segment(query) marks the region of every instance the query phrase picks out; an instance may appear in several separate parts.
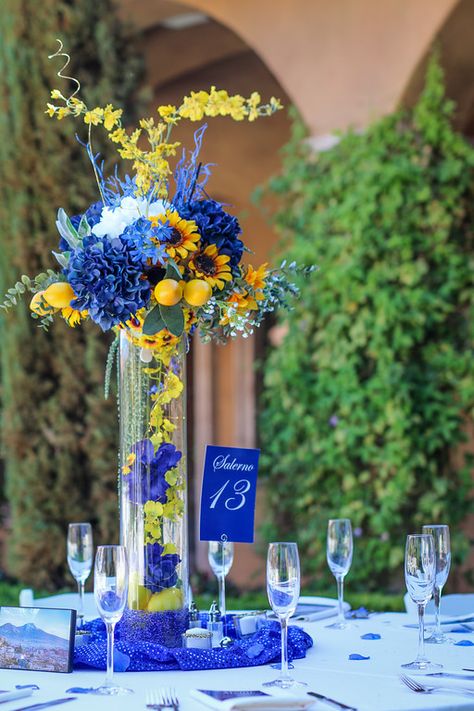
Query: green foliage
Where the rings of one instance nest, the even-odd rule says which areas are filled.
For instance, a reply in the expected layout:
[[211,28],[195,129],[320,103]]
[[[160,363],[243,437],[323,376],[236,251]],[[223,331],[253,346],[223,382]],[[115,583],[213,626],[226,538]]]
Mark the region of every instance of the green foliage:
[[[11,524],[8,552],[9,571],[22,581],[48,590],[62,585],[66,578],[65,539],[68,521],[90,520],[95,526],[96,543],[117,540],[116,485],[117,429],[115,404],[103,400],[103,375],[108,343],[93,327],[72,329],[60,321],[45,335],[30,317],[27,298],[17,299],[18,286],[9,294],[19,302],[17,308],[0,316],[2,447]],[[70,123],[48,119],[44,112],[51,88],[70,89],[56,75],[63,60],[48,61],[47,56],[57,49],[56,37],[61,37],[73,60],[67,72],[77,76],[84,85],[84,99],[93,106],[106,99],[136,109],[138,96],[134,93],[142,66],[128,35],[115,17],[112,0],[81,0],[80,4],[64,0],[3,0],[0,4],[2,39],[0,46],[0,82],[2,102],[0,120],[0,294],[23,272],[33,274],[56,265],[50,253],[59,238],[55,224],[57,208],[62,207],[70,214],[77,214],[98,198],[94,177],[84,149],[77,143]],[[95,145],[94,150],[107,150],[113,155],[114,147]]]
[[266,363],[261,421],[263,469],[268,478],[269,516],[265,535],[299,540],[305,574],[318,581],[330,579],[325,559],[325,537],[328,517],[350,517],[357,532],[351,583],[371,589],[401,584],[405,535],[432,521],[451,524],[455,561],[464,560],[469,544],[459,526],[471,509],[470,492],[472,483],[467,461],[462,456],[466,420],[472,416],[474,402],[473,317],[474,149],[451,128],[452,104],[444,98],[442,70],[434,59],[429,68],[424,91],[413,111],[402,111],[378,121],[362,134],[347,133],[333,150],[313,156],[304,146],[300,125],[287,151],[284,173],[271,181],[270,190],[278,196],[281,206],[274,221],[284,238],[285,257],[306,263],[317,263],[321,271],[300,284],[301,295],[293,311],[281,317],[289,328],[282,344],[272,351]]

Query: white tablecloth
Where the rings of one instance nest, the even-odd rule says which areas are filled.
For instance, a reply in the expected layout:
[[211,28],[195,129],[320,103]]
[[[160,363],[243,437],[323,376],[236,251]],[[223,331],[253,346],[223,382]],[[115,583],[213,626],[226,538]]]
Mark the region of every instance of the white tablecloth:
[[[440,693],[429,695],[416,694],[401,684],[398,678],[401,663],[414,660],[417,644],[417,630],[405,628],[402,624],[414,620],[403,614],[374,615],[371,619],[354,621],[352,629],[343,631],[327,629],[328,620],[303,624],[314,640],[314,646],[303,660],[295,660],[294,678],[308,682],[308,690],[316,691],[356,707],[361,711],[474,711],[474,697]],[[192,688],[217,689],[261,689],[262,682],[270,680],[279,673],[266,666],[233,670],[193,672],[122,673],[116,675],[117,682],[136,691],[133,696],[108,698],[86,695],[62,707],[68,711],[92,711],[96,709],[115,711],[134,711],[145,708],[146,692],[163,686],[174,687],[179,695],[181,711],[197,711],[206,709],[188,695]],[[97,671],[76,671],[70,675],[0,670],[0,689],[11,689],[17,684],[37,683],[41,688],[33,697],[3,704],[2,711],[12,711],[35,702],[63,697],[68,688],[74,686],[98,686],[105,673]],[[474,647],[448,645],[427,645],[428,656],[434,661],[443,663],[446,671],[459,671],[464,667],[474,668]],[[379,633],[382,639],[370,641],[362,640],[360,636],[368,632]],[[348,661],[350,653],[358,653],[371,658],[366,661]],[[474,633],[452,635],[456,640],[474,638]],[[314,702],[314,711],[332,708],[321,702]],[[474,682],[465,682],[474,688]]]

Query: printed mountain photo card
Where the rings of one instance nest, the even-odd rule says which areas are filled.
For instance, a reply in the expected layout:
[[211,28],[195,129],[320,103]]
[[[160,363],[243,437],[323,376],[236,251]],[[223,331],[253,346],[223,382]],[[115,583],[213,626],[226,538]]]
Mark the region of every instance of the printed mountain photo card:
[[68,609],[0,606],[0,668],[32,670],[68,673],[72,671],[72,663],[76,622],[76,611]]

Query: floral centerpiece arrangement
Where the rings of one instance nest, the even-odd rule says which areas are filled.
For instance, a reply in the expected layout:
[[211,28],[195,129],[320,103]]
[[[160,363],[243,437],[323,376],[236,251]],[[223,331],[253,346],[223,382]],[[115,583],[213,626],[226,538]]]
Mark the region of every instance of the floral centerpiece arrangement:
[[[87,128],[86,146],[97,183],[99,200],[72,218],[59,208],[56,222],[60,240],[53,254],[60,267],[55,271],[50,269],[32,279],[25,276],[10,289],[2,307],[8,309],[26,289],[33,293],[30,305],[32,315],[46,331],[56,316],[65,320],[72,327],[89,318],[104,331],[113,331],[120,346],[121,469],[119,478],[121,507],[121,535],[128,552],[130,570],[129,609],[151,613],[176,612],[160,629],[165,643],[175,645],[178,631],[186,627],[187,581],[185,382],[185,355],[190,337],[197,332],[203,340],[226,341],[229,337],[250,335],[267,313],[287,303],[287,297],[298,292],[289,275],[296,267],[270,269],[267,263],[255,267],[242,261],[245,250],[238,219],[205,192],[211,167],[198,162],[205,126],[196,130],[194,150],[178,157],[173,171],[171,165],[181,146],[171,135],[181,121],[195,121],[224,115],[236,121],[251,121],[271,115],[282,107],[274,97],[265,105],[256,91],[248,99],[213,87],[208,91],[191,92],[178,106],[159,106],[155,117],[143,118],[135,130],[128,130],[121,124],[122,110],[111,105],[89,108],[77,95],[81,86],[68,98],[57,89],[52,90],[46,113],[59,120],[69,117],[82,121]],[[132,162],[128,175],[106,177],[92,148],[92,129],[99,126],[107,132],[123,160]]]

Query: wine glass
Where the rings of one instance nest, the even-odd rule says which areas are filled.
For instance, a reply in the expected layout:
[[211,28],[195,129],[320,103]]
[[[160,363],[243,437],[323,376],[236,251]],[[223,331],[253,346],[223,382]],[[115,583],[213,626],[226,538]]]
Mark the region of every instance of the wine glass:
[[89,523],[71,523],[68,528],[67,545],[67,559],[69,568],[72,575],[76,581],[78,586],[79,602],[78,617],[79,627],[82,627],[84,619],[84,589],[85,583],[91,571],[93,562],[93,543],[92,528]]
[[428,643],[438,644],[448,642],[448,637],[441,631],[440,609],[442,589],[446,582],[450,569],[451,558],[449,526],[429,524],[423,526],[422,530],[424,534],[431,534],[434,541],[436,564],[436,570],[434,588],[435,614],[435,629],[429,638],[425,640]]
[[223,624],[223,633],[225,637],[227,632],[226,617],[225,580],[225,578],[232,567],[234,555],[234,543],[226,540],[220,541],[209,541],[208,552],[208,559],[211,569],[218,580],[219,592],[219,608],[222,616]]
[[106,695],[122,695],[134,692],[130,689],[116,686],[113,681],[113,665],[114,631],[115,625],[121,619],[127,601],[128,589],[128,565],[125,547],[116,545],[98,546],[95,563],[94,580],[94,592],[96,604],[100,615],[106,626],[107,632],[107,671],[104,685],[94,690],[94,693]]
[[426,605],[432,596],[436,573],[436,560],[434,540],[432,535],[424,534],[407,535],[405,558],[405,578],[407,589],[412,600],[418,605],[419,623],[419,635],[418,652],[415,661],[402,665],[403,668],[424,673],[441,668],[443,665],[431,663],[424,654],[424,614]]
[[344,629],[349,626],[344,616],[343,599],[343,592],[344,578],[351,566],[353,553],[353,545],[351,521],[348,519],[330,519],[328,523],[327,542],[327,559],[328,565],[337,582],[338,600],[338,618],[336,622],[326,627],[337,629]]
[[288,620],[294,613],[298,602],[300,591],[300,568],[297,544],[289,542],[276,542],[269,544],[267,559],[267,593],[270,604],[281,625],[281,669],[279,678],[273,681],[264,683],[263,686],[287,688],[307,685],[302,682],[297,682],[288,675],[288,655],[287,638]]

